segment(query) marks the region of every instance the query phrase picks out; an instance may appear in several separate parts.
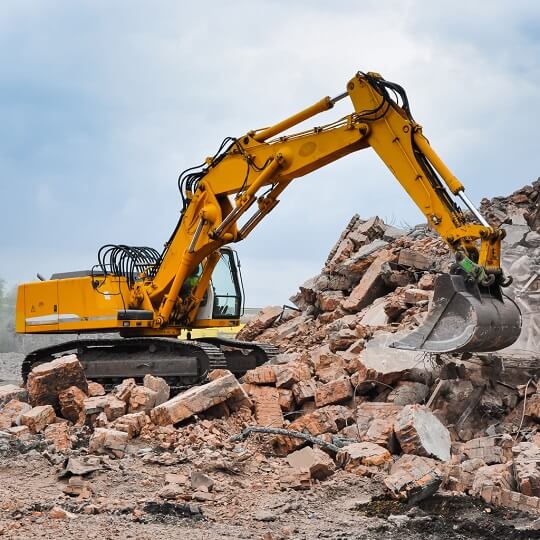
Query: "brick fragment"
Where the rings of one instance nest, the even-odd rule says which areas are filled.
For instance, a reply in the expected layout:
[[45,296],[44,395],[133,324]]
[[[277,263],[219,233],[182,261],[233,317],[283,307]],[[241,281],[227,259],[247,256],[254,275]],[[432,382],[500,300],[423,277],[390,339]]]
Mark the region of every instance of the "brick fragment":
[[332,459],[326,453],[319,449],[307,446],[288,455],[286,459],[290,466],[296,469],[308,469],[312,478],[322,480],[334,473],[335,469],[335,465]]
[[29,400],[32,405],[51,405],[59,409],[59,394],[64,390],[72,386],[76,386],[85,393],[89,390],[83,366],[79,361],[76,355],[72,354],[58,358],[50,362],[41,364],[32,369],[28,377],[27,386]]
[[135,388],[136,384],[135,379],[131,378],[123,379],[122,383],[116,386],[113,393],[117,398],[127,403],[129,402],[130,397],[132,389]]
[[349,472],[355,472],[359,466],[372,467],[379,467],[384,470],[388,470],[392,459],[390,452],[385,448],[374,443],[366,442],[361,442],[348,445],[341,449],[336,456],[336,460]]
[[535,497],[540,497],[540,449],[536,444],[529,442],[522,442],[512,448],[515,477],[519,491],[526,496]]
[[85,402],[87,398],[86,394],[77,386],[72,386],[59,393],[58,399],[61,413],[63,417],[75,424],[83,425],[86,417]]
[[391,250],[382,250],[376,257],[362,277],[359,283],[355,286],[350,295],[347,299],[343,301],[342,306],[346,311],[356,312],[367,306],[384,293],[384,282],[382,276],[382,268],[385,262],[391,261],[395,258]]
[[26,440],[32,438],[32,433],[28,427],[24,425],[19,426],[15,426],[8,429],[5,431],[8,433],[15,439],[20,440]]
[[281,489],[308,490],[312,487],[311,476],[309,469],[305,468],[306,469],[288,469],[281,474],[279,481]]
[[317,387],[317,382],[313,379],[307,379],[309,380],[300,381],[292,386],[292,392],[297,405],[301,405],[309,400],[313,400],[314,398]]
[[315,403],[317,407],[322,407],[326,405],[341,403],[352,398],[353,394],[353,389],[348,377],[332,381],[318,387],[315,393]]
[[72,442],[70,437],[68,424],[64,420],[56,423],[51,424],[46,427],[43,433],[44,436],[47,441],[52,444],[57,451],[64,452],[72,448]]
[[14,399],[21,401],[27,401],[28,397],[27,390],[19,386],[11,384],[5,385],[0,385],[0,407],[11,400]]
[[270,386],[250,385],[245,385],[244,388],[247,388],[247,393],[254,403],[255,411],[255,417],[258,425],[270,427],[283,427],[284,420],[282,410],[280,404],[280,400],[279,389]]
[[15,425],[20,425],[20,419],[23,414],[29,411],[32,407],[27,403],[20,401],[16,399],[12,399],[4,405],[0,412],[0,429],[6,429],[11,427]]
[[51,405],[43,405],[34,407],[29,411],[25,413],[21,416],[21,424],[27,426],[32,433],[40,433],[50,424],[54,422],[56,417],[54,409]]
[[88,396],[91,397],[102,396],[106,394],[104,387],[99,383],[91,381],[88,381]]
[[217,404],[222,403],[232,398],[236,399],[240,398],[248,400],[248,397],[232,373],[226,375],[204,385],[193,387],[162,404],[156,407],[152,410],[150,415],[154,423],[161,426],[177,423],[194,415],[202,412]]
[[247,371],[243,378],[244,382],[250,384],[267,385],[271,385],[276,383],[276,366],[272,365],[262,365],[254,369]]
[[[342,429],[348,424],[353,423],[353,412],[346,407],[339,405],[330,405],[315,410],[306,414],[293,422],[289,425],[288,429],[308,433],[314,436],[318,436],[327,433],[336,433]],[[292,451],[306,444],[299,439],[282,436],[276,436],[273,442],[276,452],[282,455],[286,455]],[[313,402],[307,402],[303,405],[306,405]]]
[[442,482],[442,473],[436,460],[420,456],[404,454],[391,467],[390,475],[384,479],[384,483],[389,490],[392,497],[399,500],[407,501],[414,504],[433,495],[438,489]]
[[124,456],[129,434],[118,430],[105,428],[96,428],[89,441],[89,453],[109,453],[118,458],[122,458]]
[[149,413],[154,408],[158,394],[159,393],[145,386],[136,386],[132,388],[128,404],[128,409],[129,413],[134,413],[142,411]]
[[276,387],[291,388],[296,383],[302,380],[307,380],[311,378],[311,373],[309,368],[306,364],[298,362],[292,362],[287,364],[277,365],[275,366],[276,372]]
[[278,388],[279,398],[279,404],[283,412],[289,412],[294,409],[295,401],[293,391],[288,389],[282,388]]
[[432,295],[431,291],[427,291],[419,288],[411,288],[404,291],[404,299],[406,303],[414,305],[425,302],[429,301]]
[[155,400],[155,407],[169,400],[170,396],[170,388],[165,379],[151,375],[152,374],[146,374],[143,381],[144,386],[152,390],[157,393]]

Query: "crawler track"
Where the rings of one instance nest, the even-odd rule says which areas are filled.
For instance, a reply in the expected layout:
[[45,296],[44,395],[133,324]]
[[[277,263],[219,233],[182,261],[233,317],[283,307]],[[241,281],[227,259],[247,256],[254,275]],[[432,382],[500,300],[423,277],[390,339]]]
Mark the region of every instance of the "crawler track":
[[32,368],[39,364],[69,353],[76,353],[84,367],[88,378],[110,387],[126,378],[132,377],[139,381],[148,373],[164,378],[175,392],[204,381],[209,371],[220,368],[229,370],[238,376],[273,358],[279,351],[272,345],[239,341],[225,338],[206,338],[199,340],[181,340],[170,338],[151,338],[133,338],[89,339],[75,340],[35,350],[26,357],[22,366],[22,377],[25,383]]

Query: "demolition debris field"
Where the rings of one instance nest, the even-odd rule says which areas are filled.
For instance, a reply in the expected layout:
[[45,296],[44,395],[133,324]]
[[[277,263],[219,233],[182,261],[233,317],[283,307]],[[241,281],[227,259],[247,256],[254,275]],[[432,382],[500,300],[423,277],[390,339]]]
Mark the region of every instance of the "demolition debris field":
[[[481,203],[486,218],[505,229],[504,270],[515,277],[509,292],[524,313],[524,333],[513,348],[493,354],[430,355],[388,348],[390,343],[422,323],[430,305],[436,273],[447,270],[453,259],[444,243],[423,225],[406,232],[385,224],[381,219],[353,217],[328,257],[320,274],[304,283],[292,300],[296,308],[266,307],[242,331],[238,338],[271,342],[282,352],[273,362],[250,371],[240,380],[226,370],[213,370],[205,382],[173,397],[165,380],[149,375],[139,382],[129,378],[110,390],[87,379],[75,354],[33,368],[25,387],[15,383],[0,385],[0,538],[169,538],[173,537],[282,539],[293,538],[385,538],[398,534],[407,538],[540,538],[540,393],[537,388],[539,339],[538,322],[540,242],[539,181],[509,196]],[[10,353],[1,373],[4,380],[17,380],[18,357]]]

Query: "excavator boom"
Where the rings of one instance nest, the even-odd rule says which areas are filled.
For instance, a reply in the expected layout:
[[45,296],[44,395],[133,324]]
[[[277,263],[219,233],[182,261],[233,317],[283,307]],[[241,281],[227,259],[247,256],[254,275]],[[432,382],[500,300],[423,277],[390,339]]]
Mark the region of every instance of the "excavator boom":
[[[35,333],[118,331],[125,337],[176,336],[186,328],[231,326],[238,323],[240,293],[236,293],[235,309],[230,306],[232,296],[215,294],[216,267],[226,258],[229,271],[234,278],[235,266],[229,245],[243,240],[278,204],[280,196],[292,181],[354,152],[372,147],[424,215],[429,225],[445,240],[457,256],[451,274],[438,278],[432,308],[424,325],[393,346],[438,352],[491,351],[511,345],[520,336],[521,318],[518,307],[501,292],[509,283],[500,266],[502,231],[490,226],[466,196],[464,187],[439,157],[412,116],[405,89],[375,73],[358,72],[347,84],[346,91],[334,98],[327,97],[273,126],[248,132],[240,138],[226,137],[215,155],[180,174],[179,183],[182,206],[179,222],[161,254],[142,247],[108,246],[100,252],[100,265],[91,274],[22,285],[17,306],[17,331]],[[333,107],[335,102],[350,98],[353,109],[351,113],[331,123],[291,134],[288,129]]]

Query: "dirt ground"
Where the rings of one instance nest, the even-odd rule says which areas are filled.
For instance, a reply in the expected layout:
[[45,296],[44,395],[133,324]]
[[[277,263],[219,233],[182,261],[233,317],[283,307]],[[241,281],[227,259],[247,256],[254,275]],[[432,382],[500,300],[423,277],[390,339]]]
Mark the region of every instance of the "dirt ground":
[[[184,457],[133,447],[129,455],[120,460],[102,459],[102,469],[86,476],[93,493],[90,498],[83,500],[65,495],[62,490],[68,481],[57,476],[64,469],[60,456],[36,449],[0,458],[0,537],[8,539],[60,538],[161,540],[188,537],[192,540],[243,539],[387,539],[397,535],[415,540],[426,539],[504,538],[513,539],[540,538],[540,531],[520,530],[531,525],[532,518],[490,507],[484,503],[463,496],[437,495],[412,508],[395,502],[383,495],[382,485],[375,480],[340,471],[313,489],[305,491],[280,490],[271,466],[263,461],[258,465],[251,460],[225,468],[209,460],[205,466],[199,459],[197,470],[203,470],[215,480],[213,502],[167,501],[158,495],[164,484],[165,473],[189,474],[194,462]],[[55,507],[68,511],[68,517],[54,520],[48,512]]]

